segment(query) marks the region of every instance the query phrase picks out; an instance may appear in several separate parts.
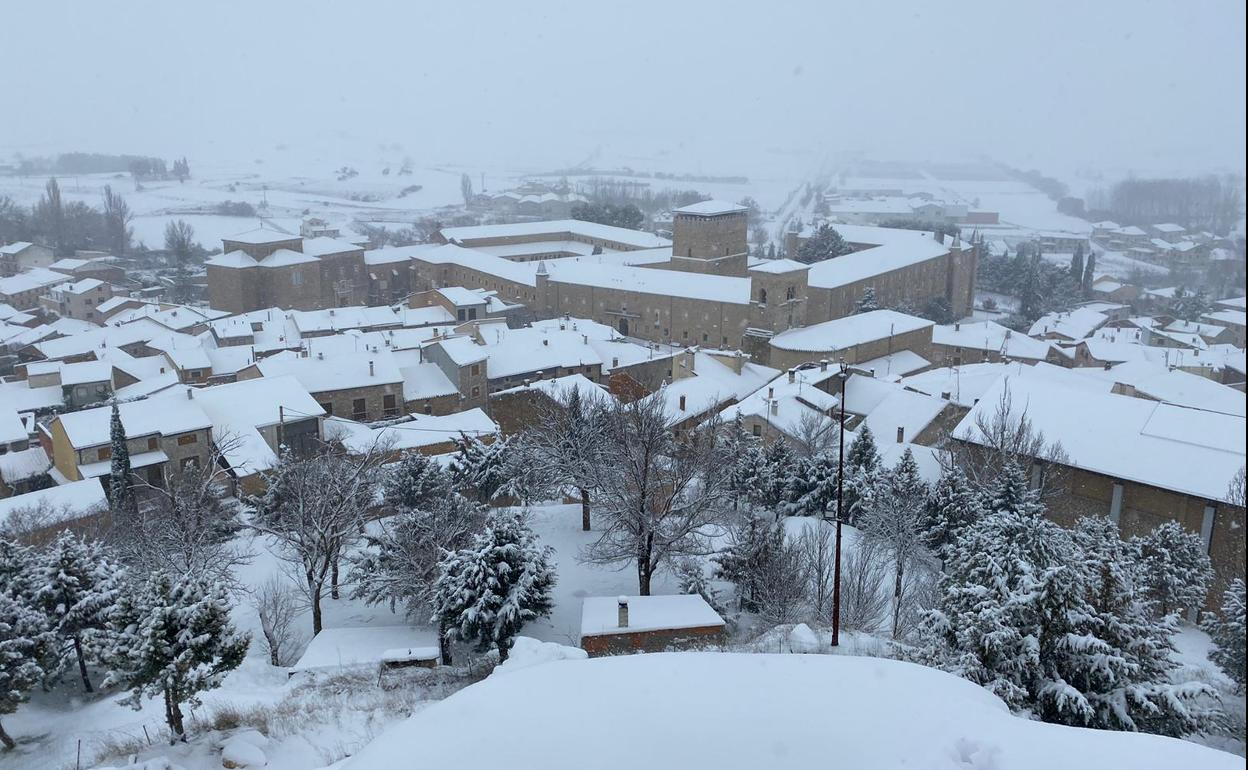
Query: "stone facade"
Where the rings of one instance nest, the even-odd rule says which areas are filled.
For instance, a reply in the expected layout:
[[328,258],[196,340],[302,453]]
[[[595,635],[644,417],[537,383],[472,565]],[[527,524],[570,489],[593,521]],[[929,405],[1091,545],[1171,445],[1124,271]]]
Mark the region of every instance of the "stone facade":
[[673,218],[674,237],[672,251],[672,267],[680,271],[717,275],[744,276],[746,272],[748,246],[747,241],[748,213],[742,209],[710,214],[700,214],[676,211]]
[[269,239],[223,240],[224,255],[210,259],[206,264],[210,307],[232,313],[242,313],[270,307],[285,309],[311,310],[364,304],[369,301],[371,288],[363,249],[344,242],[339,247],[320,245],[316,254],[304,255],[304,242],[300,236],[286,236],[274,234]]
[[726,641],[724,625],[691,628],[644,631],[632,631],[622,630],[618,633],[589,635],[581,637],[581,647],[592,657],[688,649],[723,645]]
[[833,351],[805,351],[787,350],[772,346],[770,353],[770,359],[766,364],[774,368],[788,369],[804,364],[827,360],[832,361],[843,357],[847,364],[853,365],[879,358],[892,353],[909,350],[929,361],[933,360],[932,326],[926,327],[915,330],[864,342]]

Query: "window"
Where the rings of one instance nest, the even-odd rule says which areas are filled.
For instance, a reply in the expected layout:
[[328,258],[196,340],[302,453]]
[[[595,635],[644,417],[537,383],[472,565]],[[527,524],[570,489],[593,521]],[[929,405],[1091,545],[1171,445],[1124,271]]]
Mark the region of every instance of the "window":
[[480,393],[480,387],[473,387],[471,390],[471,396],[474,398],[479,397]]
[[761,425],[756,424],[752,426],[752,435],[756,437],[761,437]]
[[319,404],[324,411],[327,416],[333,416],[333,406],[332,402],[325,402]]
[[367,410],[366,399],[362,398],[352,400],[352,411],[353,419],[358,420],[363,420],[367,418]]
[[97,460],[102,461],[111,459],[111,447],[100,447],[97,452]]
[[198,442],[198,438],[196,434],[192,433],[190,434],[186,434],[178,437],[177,442],[179,446],[194,444]]
[[297,287],[303,285],[303,276],[301,271],[297,270],[291,273],[291,278],[292,285]]
[[398,412],[396,398],[393,394],[387,394],[383,396],[383,409],[386,416],[395,416]]
[[470,372],[472,376],[478,376],[480,373],[480,364],[472,364],[470,368]]
[[765,288],[759,288],[759,304],[763,305],[767,305],[767,292]]
[[154,451],[158,449],[158,441],[157,437],[153,436],[147,439],[147,447],[148,451]]
[[424,414],[428,415],[432,415],[432,406],[431,402],[426,402],[423,408]]
[[461,308],[457,310],[457,320],[462,321],[467,320],[466,313],[465,309]]

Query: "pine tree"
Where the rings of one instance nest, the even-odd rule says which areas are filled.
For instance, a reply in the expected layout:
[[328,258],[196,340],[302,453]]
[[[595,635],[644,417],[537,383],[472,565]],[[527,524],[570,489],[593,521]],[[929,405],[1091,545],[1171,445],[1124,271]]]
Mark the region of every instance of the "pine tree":
[[[41,662],[47,658],[48,636],[45,618],[37,611],[0,591],[0,717],[15,712],[19,705],[27,700],[29,692],[40,683],[46,673]],[[17,745],[0,724],[0,744],[11,750]]]
[[218,687],[227,673],[240,665],[244,659],[251,636],[237,631],[230,620],[230,604],[225,586],[194,577],[175,578],[165,572],[155,572],[144,583],[120,594],[109,620],[114,637],[107,653],[111,669],[105,685],[119,684],[131,692],[121,703],[139,710],[145,697],[163,697],[166,720],[173,739],[186,741],[182,704],[198,707],[200,693]]
[[875,290],[873,286],[867,286],[864,290],[862,295],[857,301],[855,307],[855,313],[858,314],[879,310],[880,306],[877,299]]
[[1087,256],[1081,284],[1084,296],[1090,294],[1095,279],[1096,259],[1096,254],[1093,250]]
[[880,456],[874,438],[869,426],[864,423],[858,430],[846,456],[846,470],[861,470],[874,471],[878,469],[880,464]]
[[785,509],[790,515],[811,516],[823,516],[835,508],[837,496],[837,463],[833,457],[825,453],[820,453],[812,457],[802,460],[797,464],[786,485],[786,500]]
[[456,455],[452,459],[450,470],[453,481],[459,489],[470,493],[480,502],[487,503],[506,492],[505,488],[509,480],[505,472],[507,468],[506,456],[509,442],[509,438],[497,437],[489,443],[478,437],[461,434]]
[[881,460],[873,435],[869,427],[864,423],[858,430],[846,455],[845,462],[845,484],[843,504],[844,508],[843,515],[846,523],[854,524],[861,513],[869,508],[880,478]]
[[790,447],[784,439],[778,439],[767,446],[764,452],[764,462],[758,483],[758,500],[767,508],[776,512],[777,517],[786,495],[789,480],[796,466],[796,460]]
[[1187,532],[1177,521],[1166,521],[1147,535],[1132,538],[1130,544],[1137,569],[1136,578],[1143,597],[1150,602],[1155,612],[1161,616],[1199,607],[1205,598],[1214,575],[1210,560],[1199,534]]
[[477,651],[483,652],[493,645],[498,649],[500,662],[506,661],[514,638],[526,622],[549,614],[553,606],[551,591],[556,579],[551,563],[553,549],[541,546],[522,514],[501,511],[491,517],[484,531],[476,535],[468,547],[447,554],[439,566],[439,575],[434,586],[434,620],[462,640],[475,642]]
[[694,558],[687,558],[677,563],[674,569],[677,579],[678,593],[688,595],[698,595],[720,614],[724,614],[718,594],[706,572],[701,560]]
[[0,593],[22,603],[29,603],[33,594],[36,583],[35,576],[35,559],[31,549],[14,541],[0,537]]
[[1234,579],[1223,594],[1219,613],[1208,615],[1201,628],[1210,635],[1214,647],[1208,656],[1237,686],[1239,693],[1245,688],[1245,642],[1248,631],[1245,621],[1245,582],[1241,579]]
[[401,511],[424,510],[434,503],[448,498],[452,493],[452,480],[449,474],[437,463],[425,455],[411,454],[392,466],[383,483],[383,494],[387,505]]
[[983,501],[959,466],[951,464],[948,468],[944,469],[928,500],[923,523],[925,542],[942,560],[964,530],[983,516]]
[[65,530],[50,547],[41,554],[36,566],[36,587],[32,597],[33,604],[44,613],[62,647],[62,659],[71,650],[76,660],[84,691],[93,692],[86,661],[93,653],[107,625],[107,615],[117,597],[120,570],[111,563],[98,545],[81,540]]
[[729,544],[712,557],[715,579],[733,582],[736,586],[738,608],[744,611],[754,611],[758,609],[763,591],[762,583],[769,563],[775,556],[778,541],[777,532],[783,533],[781,527],[774,522],[758,516],[747,516],[744,521],[733,529]]
[[732,422],[725,428],[725,454],[732,464],[729,475],[728,484],[735,509],[739,508],[741,500],[751,498],[763,476],[766,459],[758,439],[744,430],[742,415],[737,411]]
[[1084,265],[1084,257],[1082,241],[1076,245],[1073,255],[1072,256],[1069,271],[1069,275],[1075,284],[1081,286],[1083,281]]
[[807,264],[811,264],[844,255],[853,251],[852,247],[846,242],[839,232],[830,225],[824,224],[819,226],[815,233],[800,246],[796,255],[790,255],[794,260]]
[[[1087,600],[1096,616],[1092,625],[1097,641],[1072,639],[1065,642],[1074,665],[1068,665],[1061,687],[1072,687],[1080,693],[1089,711],[1078,724],[1109,729],[1145,732],[1179,737],[1211,728],[1216,713],[1203,703],[1213,691],[1201,684],[1173,684],[1171,674],[1176,666],[1171,638],[1178,631],[1171,617],[1154,621],[1135,592],[1130,549],[1121,539],[1116,524],[1107,517],[1080,518],[1071,534],[1086,576]],[[1048,691],[1061,696],[1062,690],[1055,686]]]
[[1001,473],[988,493],[985,505],[988,512],[1015,512],[1028,515],[1039,515],[1043,513],[1044,507],[1037,492],[1029,487],[1022,467],[1017,462],[1007,461],[1003,467]]
[[109,501],[113,510],[123,525],[132,525],[138,518],[138,506],[134,490],[131,464],[125,430],[120,417],[118,404],[114,400],[112,407],[110,429],[111,451],[111,466],[109,484]]

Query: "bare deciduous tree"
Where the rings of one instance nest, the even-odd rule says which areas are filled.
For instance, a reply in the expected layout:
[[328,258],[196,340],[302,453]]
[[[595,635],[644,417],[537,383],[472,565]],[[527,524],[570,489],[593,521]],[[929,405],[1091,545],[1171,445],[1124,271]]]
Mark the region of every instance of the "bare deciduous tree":
[[298,584],[311,610],[314,636],[322,630],[322,599],[326,591],[336,594],[338,586],[338,566],[345,549],[360,537],[367,513],[374,503],[380,480],[379,465],[386,453],[375,447],[361,456],[350,456],[330,448],[303,459],[286,454],[276,467],[264,473],[267,484],[266,494],[254,499],[256,513],[252,520],[253,530],[276,540],[276,554],[286,562],[288,573]]
[[274,575],[258,586],[252,596],[252,603],[259,616],[261,628],[261,644],[273,666],[289,666],[295,662],[295,652],[302,642],[302,637],[294,627],[294,622],[303,607],[303,603],[295,590]]
[[595,426],[595,418],[599,413],[598,404],[585,402],[578,388],[570,387],[563,392],[556,393],[539,407],[537,419],[532,428],[526,431],[520,444],[521,456],[534,466],[545,470],[545,474],[560,484],[576,488],[581,500],[583,531],[591,531],[590,507],[593,466],[599,462],[602,448],[599,434]]
[[1039,485],[1039,490],[1042,497],[1060,494],[1063,487],[1065,468],[1069,465],[1070,459],[1059,442],[1049,442],[1042,431],[1036,428],[1028,416],[1026,406],[1016,409],[1012,395],[1007,383],[991,415],[980,415],[975,422],[976,442],[946,441],[949,451],[944,460],[958,466],[979,490],[991,489],[1007,464],[1015,463],[1023,470],[1026,477]]
[[805,562],[809,588],[810,612],[818,622],[830,617],[834,575],[835,543],[834,529],[825,520],[815,520],[803,532],[797,542]]
[[879,552],[866,539],[860,539],[856,547],[845,552],[842,568],[841,625],[847,629],[871,633],[878,631],[885,619],[888,606],[888,596],[883,586],[888,577],[888,565]]
[[601,536],[583,550],[585,560],[603,565],[636,562],[640,595],[650,595],[653,573],[679,556],[707,556],[711,551],[709,539],[729,509],[728,476],[730,466],[718,440],[720,424],[716,418],[678,437],[668,426],[661,398],[645,398],[626,404],[599,405],[597,419],[602,443],[601,457],[590,470],[591,486],[599,498],[598,510],[603,528]]

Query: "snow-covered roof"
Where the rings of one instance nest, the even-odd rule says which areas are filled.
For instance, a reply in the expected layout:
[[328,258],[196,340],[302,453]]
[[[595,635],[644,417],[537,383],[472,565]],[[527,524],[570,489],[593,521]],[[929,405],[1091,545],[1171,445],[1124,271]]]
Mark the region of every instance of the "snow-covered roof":
[[0,254],[9,255],[15,255],[20,253],[33,245],[32,242],[20,241],[5,245],[0,245]]
[[886,379],[890,377],[901,377],[930,367],[931,363],[915,352],[908,350],[902,350],[855,364],[854,368],[875,372],[876,376]]
[[[677,595],[626,596],[622,597],[585,597],[582,606],[581,637],[590,636],[723,626],[725,620],[698,594]],[[621,628],[618,622],[620,600],[626,601],[628,606],[628,627]]]
[[426,362],[400,368],[400,372],[403,378],[403,393],[405,401],[413,401],[450,395],[458,393],[458,389],[435,363]]
[[836,374],[837,370],[831,368],[826,371],[812,369],[795,371],[793,382],[789,382],[787,373],[783,374],[742,399],[736,404],[728,406],[719,414],[722,420],[729,423],[739,414],[743,417],[758,417],[777,430],[794,437],[803,428],[806,421],[815,420],[829,430],[834,430],[835,423],[828,416],[839,402],[838,398],[817,387],[818,383]]
[[294,240],[301,240],[301,236],[280,230],[268,223],[262,222],[259,227],[223,238],[224,241],[243,243],[251,245],[261,245]]
[[772,337],[771,345],[782,350],[808,352],[833,352],[861,344],[935,326],[932,321],[889,310],[875,310],[828,321],[810,326],[791,329]]
[[1244,311],[1248,306],[1248,297],[1241,296],[1227,299],[1217,300],[1214,304],[1228,309]]
[[437,292],[454,306],[465,306],[486,304],[487,300],[479,294],[465,288],[456,286],[437,288]]
[[854,225],[836,224],[835,228],[848,243],[869,247],[833,259],[823,260],[812,265],[808,275],[809,286],[823,288],[836,288],[942,256],[949,252],[949,246],[936,241],[932,233],[928,232]]
[[1248,324],[1248,315],[1244,310],[1226,309],[1218,310],[1202,315],[1202,319],[1219,322],[1228,326],[1238,326],[1242,327]]
[[1240,416],[1248,414],[1244,393],[1203,376],[1167,367],[1162,363],[1143,359],[1118,364],[1107,370],[1101,367],[1082,367],[1066,370],[1075,376],[1100,382],[1106,391],[1113,387],[1129,387],[1138,396],[1177,405]]
[[1136,237],[1147,236],[1146,232],[1140,228],[1135,226],[1126,226],[1120,228],[1115,231],[1115,234],[1123,236]]
[[14,512],[38,510],[49,513],[57,521],[63,521],[81,517],[105,510],[108,504],[101,482],[98,478],[89,478],[84,480],[73,482],[3,499],[0,499],[0,527]]
[[427,629],[408,626],[373,626],[346,628],[325,628],[311,640],[303,654],[291,669],[292,673],[343,668],[364,665],[374,666],[380,663],[387,651],[395,649],[427,646],[434,637]]
[[29,291],[44,289],[65,282],[66,274],[36,267],[21,273],[5,278],[0,278],[0,295],[12,295]]
[[787,258],[785,259],[765,259],[749,266],[749,271],[754,272],[770,274],[781,274],[810,269],[809,265]]
[[[933,422],[949,404],[943,399],[904,389],[896,385],[896,390],[885,397],[870,410],[862,424],[867,425],[880,443],[896,442],[896,435],[899,428],[903,430],[903,441],[911,441]],[[850,408],[852,401],[850,389],[854,386],[851,381],[846,392],[846,409]]]
[[1019,373],[1030,366],[1019,362],[1002,363],[974,363],[938,368],[905,377],[900,381],[902,386],[935,397],[947,397],[951,402],[966,407],[972,406],[1007,373]]
[[215,255],[203,261],[206,266],[213,266],[229,268],[241,268],[254,267],[259,264],[253,257],[240,250],[236,250],[217,255]]
[[526,385],[522,385],[494,392],[491,397],[528,391],[541,392],[561,403],[565,403],[571,391],[576,390],[584,402],[602,398],[609,399],[615,398],[606,388],[591,381],[582,374],[578,373],[557,378],[537,380]]
[[1176,224],[1170,223],[1153,224],[1153,229],[1159,232],[1172,233],[1179,233],[1186,232],[1186,228]]
[[485,346],[479,345],[470,337],[462,336],[440,339],[429,344],[435,345],[444,351],[454,364],[460,367],[483,361],[488,357],[488,352]]
[[[640,248],[653,248],[670,246],[671,241],[651,233],[578,220],[552,220],[546,221],[444,228],[440,231],[443,238],[452,243],[463,243],[478,240],[520,236],[529,237],[537,235],[564,236],[577,236],[621,243]],[[551,240],[561,240],[565,238],[559,237]]]
[[0,406],[0,445],[6,445],[28,439],[28,433],[14,408],[5,401]]
[[[713,410],[717,411],[750,395],[781,374],[778,370],[750,363],[743,363],[741,373],[737,374],[731,367],[704,353],[694,353],[694,375],[679,377],[645,398],[662,401],[668,425],[675,425]],[[686,358],[678,357],[674,366],[682,366]]]
[[361,250],[359,246],[343,239],[322,236],[302,240],[302,253],[314,257],[336,254]]
[[[122,403],[118,407],[122,424],[128,438],[159,434],[170,435],[209,428],[211,422],[193,398],[187,398],[184,392],[174,397],[162,398],[158,406],[155,401],[147,400]],[[110,440],[111,407],[104,406],[80,411],[62,414],[58,418],[72,445],[76,449],[107,444]]]
[[703,274],[679,273],[651,268],[622,265],[590,264],[568,260],[553,260],[546,263],[551,281],[564,283],[671,297],[678,297],[745,305],[750,303],[751,282],[749,278]]
[[988,351],[993,351],[1012,358],[1022,358],[1032,360],[1045,360],[1051,347],[1050,342],[1035,339],[1023,334],[1015,332],[1001,325],[991,321],[980,321],[934,326],[932,334],[932,340],[934,344]]
[[272,252],[259,261],[259,265],[264,268],[277,268],[320,261],[317,257],[288,249],[282,248]]
[[674,209],[672,213],[677,214],[701,216],[713,216],[743,212],[748,210],[746,206],[734,203],[717,200],[707,200]]
[[0,402],[18,411],[31,411],[64,405],[64,396],[62,388],[57,385],[42,387],[30,387],[28,382],[19,381],[8,383],[0,382]]
[[1080,340],[1088,336],[1108,322],[1108,316],[1098,311],[1085,308],[1077,308],[1069,311],[1048,313],[1036,320],[1027,332],[1029,336],[1038,337],[1049,334],[1056,334],[1072,340]]
[[1245,418],[1114,394],[1102,394],[1034,378],[1009,376],[997,382],[969,412],[954,431],[955,438],[975,442],[983,440],[975,421],[991,418],[1008,386],[1014,418],[1024,412],[1037,431],[1043,432],[1048,442],[1060,442],[1073,466],[1125,480],[1213,500],[1226,500],[1231,477],[1245,464]]
[[83,278],[78,280],[61,284],[53,287],[52,291],[68,294],[80,295],[95,290],[99,287],[103,286],[104,282],[95,278]]
[[417,450],[421,448],[453,441],[463,435],[484,437],[498,434],[499,426],[480,407],[441,416],[414,414],[409,419],[379,428],[371,428],[358,422],[339,417],[327,417],[324,422],[326,439],[340,441],[348,451],[361,454],[378,450],[397,451]]
[[36,445],[24,450],[9,452],[0,456],[0,479],[11,486],[23,481],[47,472],[51,466],[50,460],[42,446]]
[[305,357],[289,352],[282,352],[260,360],[256,365],[264,378],[292,374],[310,393],[316,393],[400,383],[404,380],[388,350],[376,351],[340,352],[322,357],[322,353],[314,353]]
[[1093,223],[1092,228],[1100,230],[1117,230],[1121,227],[1118,223],[1108,220],[1104,220],[1099,222]]
[[[1150,734],[1081,729],[1020,718],[984,688],[951,674],[912,663],[875,657],[760,653],[680,652],[554,660],[491,676],[419,711],[356,751],[340,770],[372,770],[410,766],[416,756],[425,767],[513,767],[552,770],[637,770],[641,768],[706,768],[742,770],[836,767],[887,770],[960,767],[981,770],[1104,770],[1108,768],[1242,770],[1243,758],[1189,742]],[[828,719],[830,693],[853,694],[852,703]],[[482,740],[482,725],[490,725],[488,740]]]

